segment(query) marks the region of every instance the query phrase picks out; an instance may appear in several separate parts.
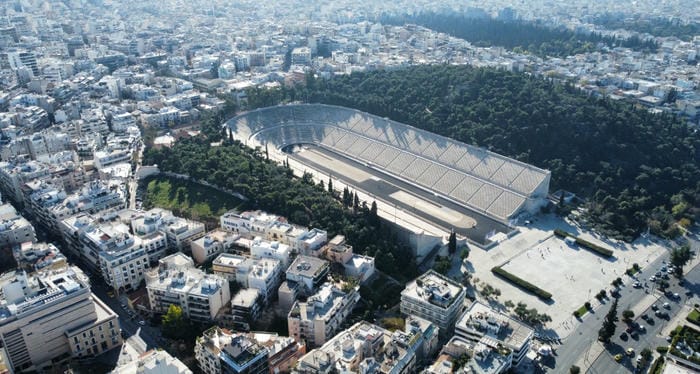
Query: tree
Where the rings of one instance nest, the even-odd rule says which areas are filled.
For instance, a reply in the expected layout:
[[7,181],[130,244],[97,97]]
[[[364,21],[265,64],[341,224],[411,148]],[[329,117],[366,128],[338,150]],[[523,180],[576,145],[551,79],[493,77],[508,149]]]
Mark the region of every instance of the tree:
[[607,313],[602,326],[599,332],[599,340],[606,343],[610,341],[610,338],[614,335],[616,327],[617,315],[617,299],[614,300],[608,313]]
[[456,233],[452,230],[449,237],[448,242],[448,251],[451,255],[452,254],[456,253],[457,248]]
[[168,337],[177,339],[183,336],[185,332],[185,328],[187,324],[184,318],[182,309],[178,306],[174,305],[170,305],[166,313],[162,318],[162,330],[164,335]]
[[571,374],[579,374],[581,370],[580,369],[578,366],[574,365],[570,367],[569,372]]
[[644,348],[640,353],[644,360],[648,362],[652,359],[652,351],[648,348]]
[[328,192],[332,194],[334,193],[333,185],[331,177],[329,175],[328,184]]
[[691,250],[688,244],[675,248],[671,251],[670,260],[671,264],[675,267],[674,271],[674,275],[678,278],[682,278],[683,274],[683,268],[691,259],[693,254]]
[[632,320],[633,317],[634,319],[634,312],[631,310],[626,310],[622,312],[623,321],[624,320],[628,322]]
[[468,247],[464,247],[461,252],[460,257],[462,260],[466,260],[469,256],[470,252],[470,250]]

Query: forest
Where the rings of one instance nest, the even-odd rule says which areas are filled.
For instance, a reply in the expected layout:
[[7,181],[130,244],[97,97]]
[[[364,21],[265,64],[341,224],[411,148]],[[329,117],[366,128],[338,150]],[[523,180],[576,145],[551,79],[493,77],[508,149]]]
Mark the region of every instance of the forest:
[[595,51],[601,45],[609,47],[624,47],[646,52],[655,52],[659,46],[654,41],[641,39],[635,36],[624,39],[601,35],[597,33],[583,34],[561,27],[556,28],[546,25],[529,21],[505,21],[489,18],[473,18],[456,13],[420,13],[415,15],[395,16],[381,16],[382,23],[394,25],[415,24],[465,40],[479,47],[499,46],[520,52],[525,51],[543,57],[549,56],[560,57]]
[[321,80],[309,75],[304,85],[270,90],[254,89],[248,92],[249,107],[274,105],[282,102],[305,101],[347,106],[385,117],[487,149],[550,170],[552,174],[550,192],[562,188],[573,192],[587,200],[585,220],[603,233],[619,239],[632,240],[648,228],[654,233],[673,238],[698,218],[700,201],[700,134],[693,128],[669,114],[653,114],[627,103],[587,95],[573,86],[530,75],[493,69],[463,66],[433,65],[386,71],[374,71]]
[[599,25],[611,30],[622,29],[643,33],[647,33],[659,37],[676,37],[684,41],[691,41],[693,37],[700,34],[700,24],[693,22],[683,23],[679,20],[675,20],[659,17],[650,17],[638,14],[634,15],[613,13],[605,13],[592,18],[592,23]]
[[148,148],[144,154],[144,164],[158,164],[161,170],[187,174],[194,178],[236,191],[247,197],[246,208],[260,209],[287,217],[292,223],[304,226],[320,228],[328,231],[329,238],[337,234],[343,234],[356,252],[374,256],[378,269],[404,282],[417,276],[417,267],[412,256],[407,255],[411,250],[401,245],[388,227],[382,225],[377,215],[376,206],[373,202],[361,202],[345,193],[342,197],[331,195],[326,183],[315,184],[309,175],[299,178],[294,178],[291,170],[267,160],[263,151],[250,149],[226,137],[220,146],[213,146],[209,143],[221,141],[220,121],[212,117],[202,126],[204,135],[179,141],[171,148],[156,149]]

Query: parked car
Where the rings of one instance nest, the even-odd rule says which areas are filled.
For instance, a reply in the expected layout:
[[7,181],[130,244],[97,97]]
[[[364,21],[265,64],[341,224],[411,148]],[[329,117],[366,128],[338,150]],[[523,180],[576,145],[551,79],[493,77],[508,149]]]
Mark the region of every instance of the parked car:
[[614,357],[614,358],[616,362],[620,362],[621,361],[623,357],[622,354],[616,354]]

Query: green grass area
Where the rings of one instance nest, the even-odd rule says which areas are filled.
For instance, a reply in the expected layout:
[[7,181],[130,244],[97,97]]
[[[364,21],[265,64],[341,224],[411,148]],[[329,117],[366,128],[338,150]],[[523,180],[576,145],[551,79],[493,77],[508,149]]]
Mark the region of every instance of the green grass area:
[[219,216],[229,210],[242,207],[242,201],[235,197],[206,186],[201,185],[187,180],[158,176],[141,182],[145,185],[144,202],[144,208],[149,209],[153,207],[158,207],[171,210],[177,215],[205,222],[208,229],[218,226]]
[[589,311],[588,308],[584,305],[581,306],[581,307],[574,312],[575,316],[580,317],[584,316]]
[[700,326],[700,313],[697,309],[693,309],[688,315],[686,318],[686,320],[696,325]]
[[549,300],[552,298],[552,294],[520,278],[513,274],[508,272],[500,267],[495,267],[491,269],[493,273],[509,281],[515,285],[527,291],[532,293],[540,298],[544,300]]

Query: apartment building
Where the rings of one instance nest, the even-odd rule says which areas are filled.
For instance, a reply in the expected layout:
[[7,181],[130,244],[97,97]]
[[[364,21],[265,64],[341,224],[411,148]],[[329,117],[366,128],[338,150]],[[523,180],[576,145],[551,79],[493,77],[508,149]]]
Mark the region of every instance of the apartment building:
[[172,356],[164,350],[151,350],[139,356],[137,360],[129,361],[113,369],[110,374],[132,374],[136,373],[151,374],[161,373],[162,374],[192,374],[192,371],[178,359]]
[[422,350],[423,339],[420,331],[409,333],[399,331],[391,332],[378,326],[362,321],[341,332],[320,347],[313,350],[300,359],[294,372],[308,374],[335,373],[369,373],[404,374],[417,372],[418,353]]
[[90,292],[88,280],[78,268],[68,267],[63,269],[40,272],[30,275],[23,272],[5,273],[0,280],[3,293],[0,302],[0,335],[9,365],[14,372],[40,370],[72,357],[93,357],[122,344],[118,316]]
[[36,239],[34,228],[27,219],[18,214],[14,207],[9,204],[2,204],[0,207],[0,247],[13,246],[26,242],[34,242]]
[[191,242],[191,248],[192,256],[196,263],[201,264],[211,260],[223,252],[232,248],[236,239],[240,236],[235,234],[218,229],[206,233],[206,235]]
[[436,324],[439,327],[441,335],[446,336],[452,332],[456,321],[462,310],[462,307],[465,296],[465,290],[463,286],[455,281],[432,270],[430,270],[406,285],[405,289],[401,292],[401,313],[407,315],[415,315]]
[[203,322],[215,320],[222,308],[228,304],[231,298],[228,281],[224,278],[216,275],[208,274],[201,270],[194,267],[192,260],[187,256],[179,252],[159,260],[159,267],[150,271],[146,278],[146,286],[152,311],[158,313],[165,313],[171,304],[181,307],[184,315],[193,320]]
[[[290,373],[296,363],[306,352],[305,346],[288,337],[280,336],[276,334],[264,332],[247,333],[233,332],[215,326],[204,332],[203,336],[198,338],[195,349],[195,356],[198,361],[200,369],[207,374],[234,373],[263,373],[267,374],[282,373]],[[250,360],[246,362],[242,362],[246,358]]]
[[141,239],[130,234],[127,226],[121,223],[106,222],[93,226],[87,227],[81,236],[80,241],[83,247],[83,259],[90,261],[97,261],[91,265],[98,265],[104,281],[115,290],[122,291],[136,290],[142,281],[149,266],[149,259]]
[[511,317],[506,314],[493,309],[489,306],[475,300],[468,308],[458,321],[455,328],[455,335],[475,343],[485,344],[491,346],[495,343],[506,347],[512,351],[512,365],[517,366],[529,351],[534,332],[533,328]]
[[289,308],[299,296],[309,296],[315,293],[320,286],[325,282],[330,269],[328,261],[314,257],[302,255],[296,257],[292,264],[288,267],[285,274],[286,280],[279,289],[278,294],[280,305],[284,308]]
[[297,301],[293,305],[288,315],[288,326],[289,336],[300,342],[305,342],[307,346],[314,347],[322,345],[337,332],[360,298],[359,286],[347,291],[342,290],[332,283],[325,283],[319,289],[317,293],[311,296],[304,302]]

